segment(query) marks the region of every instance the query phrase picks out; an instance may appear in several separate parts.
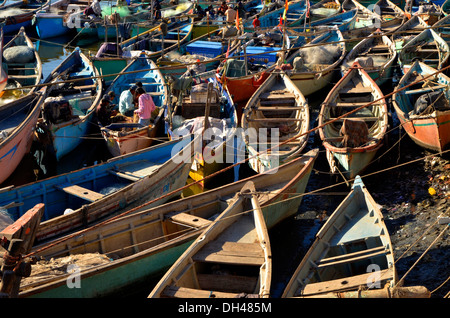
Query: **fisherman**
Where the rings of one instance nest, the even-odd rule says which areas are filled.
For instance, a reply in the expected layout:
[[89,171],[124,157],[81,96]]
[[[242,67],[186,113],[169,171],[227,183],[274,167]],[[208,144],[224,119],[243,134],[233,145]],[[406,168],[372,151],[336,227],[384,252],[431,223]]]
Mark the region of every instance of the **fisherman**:
[[232,4],[231,3],[225,13],[226,17],[226,22],[229,24],[234,25],[237,14],[237,13],[236,9],[235,11]]
[[156,0],[154,6],[154,19],[157,20],[161,19],[161,6],[159,0]]
[[200,5],[198,5],[195,7],[194,14],[198,15],[197,21],[198,20],[204,19],[203,18],[206,14],[206,12],[202,9]]
[[156,110],[156,106],[154,103],[151,95],[146,93],[143,89],[138,88],[136,91],[136,95],[138,96],[138,109],[133,112],[138,115],[139,119],[138,123],[144,126],[148,126],[150,124],[150,120],[152,116],[152,112]]
[[238,0],[236,7],[236,9],[238,13],[240,18],[245,18],[246,16],[246,12],[244,8],[244,6],[241,0]]
[[92,18],[101,17],[102,15],[102,11],[100,3],[101,0],[94,0],[92,4],[87,8],[85,9],[84,14],[89,17]]
[[104,95],[99,105],[97,106],[96,111],[97,119],[100,123],[103,126],[107,126],[112,123],[111,122],[111,116],[115,116],[117,113],[117,111],[111,109],[110,106],[110,96],[108,95]]
[[260,29],[260,24],[259,15],[257,14],[254,19],[252,23],[253,27],[254,27],[255,31],[259,31]]
[[128,117],[134,116],[133,115],[135,108],[134,100],[134,96],[138,87],[134,85],[127,90],[126,90],[121,93],[119,101],[119,112],[123,115],[124,115]]

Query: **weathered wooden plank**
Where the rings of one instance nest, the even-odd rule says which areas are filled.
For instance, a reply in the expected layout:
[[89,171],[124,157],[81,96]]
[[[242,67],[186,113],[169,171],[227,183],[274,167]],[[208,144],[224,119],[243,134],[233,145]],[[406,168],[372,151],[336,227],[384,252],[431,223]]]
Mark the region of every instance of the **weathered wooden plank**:
[[81,187],[77,185],[72,185],[66,186],[62,185],[64,186],[58,187],[58,188],[65,192],[70,194],[84,199],[88,201],[93,202],[104,197],[104,195],[88,189]]
[[183,224],[194,227],[203,227],[208,225],[212,222],[211,221],[203,218],[186,213],[179,213],[174,215],[169,219],[175,222]]
[[162,297],[183,298],[236,298],[237,294],[235,293],[228,293],[206,290],[201,290],[189,288],[170,285],[164,289],[161,295]]
[[202,289],[207,290],[219,290],[223,292],[237,293],[245,291],[252,292],[256,289],[258,280],[257,276],[252,277],[248,276],[244,276],[227,274],[197,274],[199,285]]
[[194,261],[201,262],[211,262],[229,264],[252,265],[259,266],[264,263],[264,253],[258,243],[246,243],[224,242],[226,243],[218,242],[211,242],[199,251],[193,258]]

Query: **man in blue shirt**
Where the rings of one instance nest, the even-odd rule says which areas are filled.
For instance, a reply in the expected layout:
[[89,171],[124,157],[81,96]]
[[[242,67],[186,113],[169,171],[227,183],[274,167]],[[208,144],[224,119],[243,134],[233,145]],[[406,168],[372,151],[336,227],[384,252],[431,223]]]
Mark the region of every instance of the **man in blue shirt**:
[[135,107],[134,101],[134,97],[137,86],[133,85],[130,89],[123,91],[120,96],[119,103],[119,112],[123,115],[124,115],[128,117],[132,117],[134,113]]

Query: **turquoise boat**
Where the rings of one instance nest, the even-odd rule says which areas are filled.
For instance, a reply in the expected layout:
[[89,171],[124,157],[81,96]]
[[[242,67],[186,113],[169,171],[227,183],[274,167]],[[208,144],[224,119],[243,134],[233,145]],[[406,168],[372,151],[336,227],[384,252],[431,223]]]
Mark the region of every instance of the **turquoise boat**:
[[105,162],[16,187],[12,186],[3,189],[0,195],[0,204],[6,211],[8,216],[14,221],[18,219],[31,208],[40,203],[45,204],[45,212],[37,231],[35,244],[42,244],[46,241],[60,237],[90,226],[100,220],[104,220],[114,214],[140,205],[150,200],[156,200],[154,206],[164,203],[180,194],[177,190],[186,184],[187,179],[193,155],[193,141],[188,138],[178,141],[164,143],[125,155],[112,158]]
[[136,290],[140,287],[149,289],[149,280],[159,278],[181,255],[200,234],[205,225],[210,224],[227,206],[226,200],[231,199],[249,180],[254,183],[265,221],[269,230],[283,220],[297,213],[300,204],[315,161],[318,155],[318,149],[314,149],[300,157],[278,167],[278,169],[265,174],[260,174],[196,195],[174,201],[149,209],[126,215],[122,215],[116,219],[66,237],[62,240],[36,246],[31,253],[49,260],[70,256],[73,260],[80,257],[94,257],[103,259],[98,265],[88,268],[80,268],[79,277],[82,288],[70,288],[67,283],[70,274],[63,272],[58,276],[44,277],[40,280],[22,279],[19,297],[43,297],[48,298],[77,297],[86,298],[107,296],[122,289],[131,287]]
[[[330,28],[336,27],[342,32],[354,29],[356,24],[357,14],[357,9],[353,9],[328,17],[321,19],[316,20],[311,22],[307,24],[308,29],[311,28],[315,29]],[[299,28],[292,28],[292,30],[299,32],[303,31],[303,27]]]
[[[53,70],[43,82],[47,86],[46,99],[44,103],[42,115],[38,123],[39,127],[43,131],[46,138],[42,138],[39,140],[51,140],[53,152],[58,161],[77,147],[82,141],[85,136],[91,131],[92,126],[92,118],[95,114],[95,110],[101,99],[103,88],[103,84],[98,72],[89,59],[83,54],[79,48],[76,48],[64,61]],[[58,103],[58,111],[53,110]]]

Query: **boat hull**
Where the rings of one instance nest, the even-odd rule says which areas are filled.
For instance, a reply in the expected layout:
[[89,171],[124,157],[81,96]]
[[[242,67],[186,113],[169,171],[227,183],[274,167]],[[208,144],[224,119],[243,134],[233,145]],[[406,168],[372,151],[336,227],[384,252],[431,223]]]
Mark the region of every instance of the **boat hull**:
[[[21,124],[17,126],[13,132],[5,139],[0,144],[0,183],[3,183],[15,170],[25,155],[30,152],[31,147],[33,140],[35,129],[43,102],[43,98],[36,95],[31,95],[13,102],[7,106],[11,109],[18,105],[23,108],[22,104],[27,103],[25,104],[34,103],[32,107],[26,107],[29,109],[29,113]],[[38,101],[33,101],[34,98],[38,98]]]
[[63,21],[63,16],[53,16],[55,17],[42,15],[37,14],[35,23],[36,29],[37,35],[38,33],[39,38],[43,39],[55,37],[60,36],[67,34],[73,30],[67,27]]
[[[41,284],[34,289],[21,292],[20,297],[40,297],[44,298],[59,297],[82,297],[87,298],[105,296],[109,295],[112,291],[116,291],[145,282],[147,288],[149,280],[160,277],[182,254],[194,241],[200,234],[202,230],[196,230],[190,234],[186,234],[175,240],[162,241],[154,247],[144,249],[138,253],[117,259],[111,263],[100,266],[81,274],[80,279],[83,288],[68,288],[66,278],[54,281],[47,284]],[[140,225],[160,220],[161,215],[157,213],[158,209],[166,209],[172,211],[181,211],[198,206],[202,209],[216,200],[217,196],[221,198],[232,197],[249,181],[254,181],[256,189],[270,187],[275,183],[287,182],[282,188],[277,189],[277,193],[270,200],[266,200],[261,206],[265,221],[268,229],[297,212],[302,199],[298,194],[304,192],[315,160],[318,154],[318,148],[306,154],[304,158],[298,158],[280,168],[279,173],[267,175],[258,175],[187,198],[163,205],[159,207],[123,217],[105,225],[105,231],[118,231],[120,226],[114,224],[125,222],[125,229],[130,230],[130,225],[134,223],[136,228]],[[83,248],[84,242],[90,241],[89,237],[99,235],[93,232],[92,234],[80,235],[75,248]],[[39,246],[34,247],[39,250]]]

